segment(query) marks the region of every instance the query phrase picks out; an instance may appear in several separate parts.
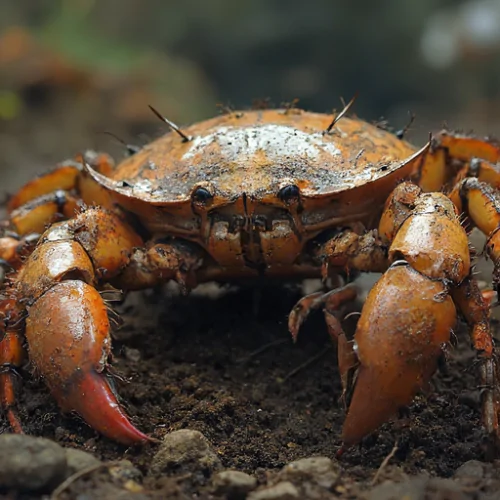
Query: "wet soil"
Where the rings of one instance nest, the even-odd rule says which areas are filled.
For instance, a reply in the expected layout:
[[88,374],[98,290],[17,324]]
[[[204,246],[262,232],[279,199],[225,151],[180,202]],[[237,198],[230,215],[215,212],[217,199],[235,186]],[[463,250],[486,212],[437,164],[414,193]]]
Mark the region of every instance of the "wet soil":
[[[119,308],[125,324],[114,336],[114,369],[125,381],[116,380],[117,388],[134,423],[142,430],[159,439],[170,431],[186,428],[200,431],[208,438],[224,467],[247,472],[264,482],[287,463],[300,458],[318,455],[333,457],[339,446],[344,410],[339,401],[341,390],[334,347],[327,349],[331,344],[320,314],[314,315],[305,325],[295,346],[287,331],[287,314],[301,293],[300,289],[283,287],[264,289],[214,287],[188,296],[180,296],[170,288],[131,295]],[[363,498],[377,470],[396,444],[397,449],[384,474],[400,479],[423,472],[432,476],[449,477],[466,461],[484,459],[484,436],[480,422],[478,381],[472,365],[474,357],[463,334],[459,334],[459,345],[451,351],[446,370],[438,373],[428,394],[419,396],[404,417],[387,425],[341,458],[343,474],[336,493],[342,498]],[[62,415],[41,382],[25,375],[19,403],[20,414],[27,433],[52,439],[64,446],[86,450],[105,460],[128,459],[144,473],[146,491],[166,498],[172,495],[193,494],[208,498],[210,487],[209,478],[194,481],[188,476],[174,484],[163,475],[149,475],[149,468],[157,444],[128,449],[97,435],[77,417]],[[73,486],[69,497],[97,485],[82,480]],[[2,420],[0,433],[7,431],[6,423]]]
[[[339,447],[344,410],[339,400],[341,393],[335,350],[328,337],[321,314],[312,315],[302,330],[297,345],[292,343],[287,328],[287,314],[302,293],[299,287],[250,288],[209,286],[186,297],[180,296],[171,288],[132,294],[117,308],[124,321],[123,327],[114,333],[114,369],[123,380],[116,378],[116,385],[128,412],[138,428],[161,440],[169,432],[185,428],[201,431],[209,440],[224,467],[253,474],[261,485],[270,483],[285,464],[301,458],[321,455],[333,458]],[[385,458],[395,450],[388,464],[376,479],[376,483],[414,480],[422,472],[434,477],[449,478],[467,461],[485,459],[485,438],[480,422],[480,389],[466,330],[462,327],[457,333],[457,345],[450,352],[446,370],[437,373],[427,394],[418,396],[405,416],[388,424],[341,458],[342,474],[339,482],[325,498],[366,498],[373,490],[372,481]],[[159,445],[154,444],[128,449],[98,435],[76,416],[61,414],[42,382],[23,372],[18,411],[28,434],[50,438],[63,446],[85,450],[106,461],[129,459],[142,473],[144,490],[139,498],[224,498],[212,496],[211,478],[205,474],[152,473],[150,466]],[[3,128],[0,143],[4,152],[1,191],[11,191],[36,173],[85,146],[103,146],[84,124],[61,126],[53,114],[46,126],[41,126],[45,115]],[[111,486],[112,480],[106,470],[98,470],[73,482],[59,498],[118,498]],[[483,498],[479,494],[484,485],[480,477],[464,497],[449,497],[437,486],[416,485],[417,493],[407,498]],[[402,498],[403,494],[391,492],[371,498]],[[6,421],[0,416],[0,433],[9,432]]]

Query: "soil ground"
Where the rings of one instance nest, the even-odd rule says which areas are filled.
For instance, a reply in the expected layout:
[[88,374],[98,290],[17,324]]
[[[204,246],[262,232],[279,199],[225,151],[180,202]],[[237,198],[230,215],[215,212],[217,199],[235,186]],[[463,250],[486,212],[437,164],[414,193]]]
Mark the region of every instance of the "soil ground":
[[[169,288],[130,295],[119,308],[125,325],[114,335],[115,370],[128,382],[117,381],[117,387],[128,412],[139,429],[160,439],[170,431],[187,428],[201,431],[211,442],[224,467],[251,473],[263,484],[286,464],[300,458],[318,455],[333,457],[339,446],[344,411],[339,401],[341,390],[334,347],[324,350],[330,343],[321,314],[314,314],[302,329],[297,345],[293,344],[287,330],[287,314],[301,294],[299,287],[275,287],[258,289],[214,286],[186,297],[180,296]],[[451,477],[460,466],[470,460],[484,460],[485,438],[480,422],[478,379],[473,365],[474,355],[468,347],[467,334],[463,329],[458,334],[458,345],[451,350],[447,370],[436,374],[429,394],[417,397],[406,416],[394,423],[389,423],[342,457],[343,475],[334,495],[343,498],[365,498],[378,469],[397,442],[397,450],[378,480],[402,481],[424,472],[436,477]],[[143,472],[146,495],[157,495],[161,498],[210,498],[210,480],[174,479],[149,473],[150,463],[158,445],[127,449],[99,436],[75,416],[63,416],[42,383],[25,374],[19,400],[20,416],[27,433],[52,439],[65,446],[86,450],[105,460],[129,459]],[[20,163],[36,165],[37,150],[12,142],[11,131],[0,137],[4,153],[5,179],[21,176],[12,172]],[[67,498],[100,498],[96,491],[102,486],[103,476],[97,474],[75,482],[67,492]],[[41,126],[23,131],[22,140],[42,143],[46,153],[49,149],[47,130]],[[64,143],[53,127],[51,137],[58,146]],[[9,432],[6,422],[0,419],[0,432]],[[445,498],[438,492],[425,498]],[[11,190],[13,184],[6,181],[3,186]],[[67,142],[60,158],[67,154]]]
[[[199,430],[209,439],[225,467],[255,474],[263,480],[268,472],[276,471],[292,460],[317,455],[332,457],[340,444],[339,438],[344,412],[339,402],[341,391],[334,348],[324,351],[330,343],[320,313],[306,323],[295,346],[287,333],[286,316],[299,294],[297,289],[261,289],[258,298],[252,289],[222,289],[217,297],[212,293],[183,297],[169,291],[139,294],[122,306],[125,325],[115,336],[115,368],[129,383],[118,383],[119,391],[134,422],[142,430],[158,438],[170,431],[185,428]],[[389,424],[344,455],[341,497],[355,498],[368,488],[378,468],[397,442],[397,449],[387,473],[395,472],[399,479],[425,471],[433,476],[449,477],[466,461],[484,458],[484,436],[480,423],[479,394],[475,372],[471,367],[474,357],[461,334],[461,342],[451,353],[447,373],[438,373],[428,395],[418,397],[405,418]],[[62,416],[42,383],[26,377],[19,404],[21,417],[29,434],[48,437],[65,446],[81,448],[105,460],[130,459],[145,475],[147,488],[156,491],[172,487],[163,478],[149,475],[148,467],[157,447],[153,445],[128,449],[99,436],[76,417]],[[193,488],[199,493],[210,490],[202,483]],[[187,491],[194,487],[187,482]]]

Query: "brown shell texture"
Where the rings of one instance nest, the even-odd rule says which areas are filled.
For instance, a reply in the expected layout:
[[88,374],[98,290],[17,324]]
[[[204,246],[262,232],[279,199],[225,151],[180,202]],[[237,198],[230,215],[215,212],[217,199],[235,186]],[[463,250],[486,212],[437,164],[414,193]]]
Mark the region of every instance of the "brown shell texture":
[[407,162],[417,149],[388,132],[361,120],[342,117],[329,133],[324,133],[334,116],[292,109],[233,112],[181,129],[191,140],[185,141],[174,132],[170,132],[149,144],[136,154],[119,165],[111,177],[120,183],[117,190],[126,196],[160,204],[187,202],[196,186],[203,185],[219,197],[228,200],[245,193],[257,200],[266,198],[285,184],[297,184],[303,197],[317,197],[343,192],[388,176]]

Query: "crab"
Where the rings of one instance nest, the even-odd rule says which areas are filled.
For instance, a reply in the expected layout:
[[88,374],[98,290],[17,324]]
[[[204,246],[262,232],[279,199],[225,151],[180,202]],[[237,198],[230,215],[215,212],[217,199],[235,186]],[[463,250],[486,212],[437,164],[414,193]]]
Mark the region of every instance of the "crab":
[[[7,268],[0,291],[0,401],[14,432],[22,432],[14,391],[16,371],[28,364],[43,379],[62,411],[76,411],[92,428],[111,439],[129,445],[153,439],[135,427],[120,404],[111,381],[111,319],[104,293],[108,290],[138,291],[174,280],[186,292],[204,282],[215,281],[320,278],[332,288],[304,296],[291,311],[288,327],[294,339],[311,310],[323,309],[328,333],[337,345],[339,373],[348,407],[341,435],[341,454],[385,423],[427,386],[445,353],[459,315],[468,323],[472,347],[476,351],[482,395],[482,416],[486,432],[495,443],[499,440],[500,386],[489,312],[500,283],[500,145],[492,140],[442,130],[419,150],[397,135],[362,120],[345,116],[348,107],[334,117],[293,108],[230,112],[182,129],[163,117],[172,130],[142,148],[129,147],[130,156],[116,166],[106,153],[85,152],[26,184],[10,200],[0,242],[0,257]],[[350,278],[360,272],[382,273],[366,298],[353,336],[343,330],[343,307],[356,299],[358,290]],[[487,236],[485,252],[494,264],[491,290],[481,290],[472,272],[474,254],[467,235],[475,226]]]

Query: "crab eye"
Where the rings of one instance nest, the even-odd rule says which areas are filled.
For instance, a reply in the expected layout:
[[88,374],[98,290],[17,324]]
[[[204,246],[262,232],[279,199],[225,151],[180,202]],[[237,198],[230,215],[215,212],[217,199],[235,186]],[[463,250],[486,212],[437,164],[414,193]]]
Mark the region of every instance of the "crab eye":
[[299,200],[300,192],[298,186],[291,184],[293,185],[287,185],[280,189],[278,196],[282,202],[289,204]]
[[208,203],[213,197],[213,195],[207,188],[200,186],[195,189],[192,194],[192,198],[195,203],[204,204]]

